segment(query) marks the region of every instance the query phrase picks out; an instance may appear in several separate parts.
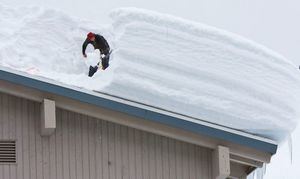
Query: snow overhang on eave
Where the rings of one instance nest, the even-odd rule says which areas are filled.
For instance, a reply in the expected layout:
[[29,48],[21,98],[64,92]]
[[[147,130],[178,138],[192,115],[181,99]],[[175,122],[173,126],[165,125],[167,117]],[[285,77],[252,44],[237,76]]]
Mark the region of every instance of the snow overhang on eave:
[[160,123],[194,133],[230,142],[271,154],[275,154],[277,149],[277,143],[268,139],[225,127],[210,123],[167,111],[143,104],[138,103],[121,98],[116,97],[105,94],[97,93],[92,91],[64,85],[49,79],[38,77],[2,67],[0,67],[0,80],[7,81],[19,85],[58,95],[89,104],[134,116],[155,122]]

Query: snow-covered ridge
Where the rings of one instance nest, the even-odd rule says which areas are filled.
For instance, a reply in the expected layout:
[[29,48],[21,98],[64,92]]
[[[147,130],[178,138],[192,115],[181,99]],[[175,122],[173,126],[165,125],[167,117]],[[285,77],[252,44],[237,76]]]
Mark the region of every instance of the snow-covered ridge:
[[221,41],[230,45],[242,47],[246,50],[262,55],[273,58],[273,60],[277,60],[281,61],[284,60],[288,63],[292,63],[286,59],[281,55],[276,52],[269,49],[262,45],[256,43],[250,40],[236,34],[223,30],[204,24],[191,21],[178,17],[170,15],[158,13],[151,11],[143,9],[133,8],[120,8],[112,11],[110,15],[111,18],[114,19],[113,25],[114,25],[116,29],[120,26],[130,23],[133,19],[135,21],[146,22],[154,24],[158,24],[165,27],[169,28],[174,29],[192,34],[196,36],[205,36],[205,38],[218,41]]
[[115,44],[119,51],[114,55],[120,64],[117,70],[116,79],[104,91],[126,96],[134,100],[141,101],[177,112],[191,115],[215,123],[273,138],[278,140],[290,132],[294,127],[299,116],[297,108],[299,101],[299,74],[296,67],[289,61],[275,52],[237,35],[198,23],[171,16],[134,8],[122,8],[115,10],[111,13],[115,35]]
[[[300,86],[299,73],[296,66],[280,55],[264,47],[242,37],[202,24],[171,16],[134,8],[123,8],[112,11],[111,16],[114,22],[108,26],[101,25],[101,22],[91,22],[80,20],[57,11],[38,8],[24,8],[20,9],[0,6],[0,65],[53,79],[67,84],[103,92],[144,103],[211,122],[263,136],[279,141],[292,131],[296,124],[299,117],[299,111],[297,107],[300,101]],[[86,77],[88,63],[96,63],[99,57],[99,51],[94,52],[89,46],[87,60],[82,59],[81,46],[88,30],[104,35],[114,50],[109,70],[97,72],[93,78]]]

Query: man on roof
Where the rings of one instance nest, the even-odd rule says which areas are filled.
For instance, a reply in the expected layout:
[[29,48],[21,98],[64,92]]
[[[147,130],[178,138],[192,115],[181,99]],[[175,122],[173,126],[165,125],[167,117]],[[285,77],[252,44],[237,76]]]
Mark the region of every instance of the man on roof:
[[85,58],[87,57],[85,51],[88,44],[92,44],[94,47],[94,49],[99,49],[100,53],[101,67],[99,61],[96,66],[92,67],[91,65],[89,71],[89,76],[91,77],[98,69],[100,66],[104,71],[109,65],[109,61],[111,50],[110,52],[110,47],[108,43],[104,37],[98,34],[92,33],[94,32],[89,32],[87,35],[87,37],[82,46],[82,53]]

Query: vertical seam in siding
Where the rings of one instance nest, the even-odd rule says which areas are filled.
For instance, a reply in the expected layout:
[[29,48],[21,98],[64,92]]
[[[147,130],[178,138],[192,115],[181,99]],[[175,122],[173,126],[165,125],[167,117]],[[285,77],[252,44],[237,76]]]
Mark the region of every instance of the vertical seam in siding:
[[[39,105],[38,104],[34,105],[34,111],[33,109],[34,113],[33,115],[34,117],[33,121],[34,135],[34,142],[35,140],[34,145],[35,155],[34,153],[35,158],[35,162],[36,166],[38,165],[37,161],[36,152],[37,154],[36,139],[36,135],[38,132],[38,131],[35,126],[36,122],[36,120],[38,120],[36,117],[36,115],[38,111],[37,109]],[[37,177],[37,171],[36,173],[36,179]]]
[[44,174],[45,176],[44,169],[44,148],[43,150],[44,146],[43,148],[44,144],[44,141],[41,137],[41,145],[42,159],[41,157],[42,161],[42,165],[41,170],[42,168],[42,173],[43,179],[45,179],[45,178]]
[[78,155],[78,144],[79,142],[77,138],[78,136],[78,134],[80,130],[78,128],[78,115],[76,114],[74,114],[73,119],[74,134],[73,137],[76,142],[75,141],[73,148],[74,146],[74,154],[75,160],[74,158],[75,162],[74,164],[75,170],[75,178],[77,179],[78,177],[79,168],[78,161],[79,156]]
[[80,151],[81,155],[81,163],[82,163],[81,167],[82,173],[82,177],[84,177],[84,161],[83,146],[83,129],[81,117],[81,114],[78,114],[79,116],[78,115],[80,127],[80,131],[81,145],[81,153]]
[[66,111],[66,120],[65,118],[66,122],[66,129],[68,129],[66,132],[66,141],[67,139],[66,143],[68,144],[67,147],[67,151],[66,149],[67,154],[66,159],[67,157],[66,165],[67,163],[68,174],[67,172],[68,176],[68,179],[70,179],[71,175],[70,177],[70,162],[69,164],[70,160],[70,155],[69,157],[70,153],[69,151],[70,149],[69,143],[70,139],[69,134],[70,133],[69,124],[69,114],[70,112],[66,110],[65,113]]
[[144,179],[144,169],[143,171],[144,167],[144,156],[143,158],[144,154],[143,141],[143,135],[144,131],[140,131],[140,143],[141,157],[141,162],[140,160],[141,164],[141,175],[143,179]]
[[[36,151],[35,156],[35,161],[36,165],[38,165],[37,156],[38,151],[37,153],[36,141],[37,139],[36,140],[37,136],[37,134],[35,134],[39,131],[37,129],[34,134],[35,146],[35,153]],[[37,124],[36,124],[38,119],[35,119],[34,124],[34,128],[38,127],[37,126]],[[35,106],[34,112],[35,110],[35,114],[36,116],[37,107],[39,106]],[[36,179],[38,175],[38,173],[37,168],[35,172],[36,174]]]
[[60,147],[61,155],[61,161],[60,159],[61,163],[61,169],[62,167],[61,172],[61,177],[64,178],[64,174],[63,169],[64,171],[63,160],[64,156],[63,155],[63,122],[62,118],[63,114],[62,116],[63,111],[61,109],[60,112],[60,145],[61,143]]
[[[57,159],[57,147],[56,149],[57,141],[57,129],[56,127],[54,134],[52,135],[56,135],[54,137],[55,151],[55,178],[57,179],[58,178],[57,175],[58,175],[57,172],[57,162],[58,164]],[[56,119],[56,124],[57,126],[58,115],[58,111],[56,108],[56,115],[55,113]]]
[[[22,178],[24,178],[24,149],[23,151],[24,147],[24,143],[22,138],[21,142],[22,140]],[[25,115],[21,115],[21,129],[22,133],[21,133],[23,137],[23,121],[24,123],[22,116],[23,116]],[[24,111],[25,99],[22,99],[22,108],[21,113],[23,114]]]
[[132,176],[130,176],[131,172],[129,171],[131,171],[130,160],[130,153],[129,149],[130,151],[129,145],[130,144],[128,144],[130,139],[129,138],[129,130],[127,126],[126,126],[127,140],[127,148],[128,162],[127,160],[128,164],[127,162],[128,168],[128,174],[129,178],[132,178]]
[[88,158],[88,172],[89,170],[88,175],[89,177],[88,178],[90,179],[91,168],[90,165],[90,146],[89,148],[90,144],[90,138],[89,134],[90,134],[89,124],[90,120],[89,122],[89,118],[90,117],[86,116],[86,126],[87,140],[88,146],[87,144]]
[[[17,168],[18,162],[18,154],[17,156],[18,152],[18,144],[16,140],[16,164],[17,164],[15,168],[15,175],[17,179],[17,170],[18,166]],[[19,111],[15,110],[14,114],[15,116],[15,128],[14,126],[15,130],[15,138],[17,141],[17,122],[18,118],[17,117],[17,112]],[[18,106],[17,101],[18,103],[18,98],[15,98],[16,102],[15,100],[15,107],[14,105],[15,109],[18,109],[17,108],[17,104]]]
[[[37,106],[35,104],[33,107],[33,113],[35,113],[31,116],[33,116],[33,124],[32,124],[34,129],[33,133],[34,132],[33,138],[35,138],[30,140],[34,140],[34,146],[30,146],[30,147],[34,147],[35,152],[34,157],[35,157],[34,161],[36,165],[35,168],[36,166],[36,172],[32,172],[35,173],[36,179],[38,175],[37,167],[38,163],[37,157],[38,159],[37,155],[38,155],[36,143],[38,134],[37,136],[37,134],[39,131],[38,132],[38,127],[40,127],[37,114],[37,108],[36,110]],[[28,122],[29,124],[29,121]]]
[[30,109],[31,105],[30,103],[32,102],[28,101],[27,106],[27,132],[28,142],[27,140],[28,146],[28,157],[29,169],[28,174],[29,172],[29,178],[31,179],[31,172],[30,170],[32,166],[30,165],[32,165],[31,162],[32,162],[30,158],[31,154],[31,148],[30,143],[32,139],[31,140],[30,133],[30,111],[31,113]]
[[171,175],[171,170],[170,155],[170,140],[172,139],[168,138],[167,139],[167,148],[168,162],[168,168],[169,172],[168,170],[169,179],[170,179]]
[[151,177],[151,173],[150,175],[151,170],[150,169],[151,167],[150,164],[151,166],[150,159],[151,161],[150,156],[150,151],[151,153],[150,149],[151,151],[150,144],[150,136],[151,134],[150,133],[146,133],[147,142],[146,145],[147,143],[148,153],[148,178],[150,179]]

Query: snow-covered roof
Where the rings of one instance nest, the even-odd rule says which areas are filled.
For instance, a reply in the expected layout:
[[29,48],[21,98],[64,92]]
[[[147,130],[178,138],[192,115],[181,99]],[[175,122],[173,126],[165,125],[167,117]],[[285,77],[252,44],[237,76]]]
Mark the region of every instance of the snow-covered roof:
[[[111,25],[103,26],[100,22],[89,22],[74,18],[57,11],[38,8],[27,8],[17,9],[0,5],[0,26],[0,64],[6,67],[55,80],[66,84],[121,97],[194,118],[261,136],[279,141],[288,135],[296,126],[299,115],[298,105],[300,101],[300,82],[299,73],[296,66],[280,55],[264,47],[237,35],[208,26],[171,16],[133,8],[125,8],[112,11],[111,16],[113,21]],[[110,66],[107,70],[97,72],[93,78],[87,77],[87,67],[91,64],[95,64],[99,57],[99,52],[95,52],[89,47],[87,60],[83,59],[81,53],[81,46],[88,31],[93,31],[104,35],[114,50],[111,59]]]
[[103,108],[109,109],[115,111],[120,112],[154,122],[163,124],[201,135],[204,135],[219,140],[229,142],[258,150],[266,153],[275,154],[277,149],[277,143],[274,141],[236,130],[206,122],[200,119],[196,119],[189,116],[179,114],[152,106],[145,104],[139,103],[115,96],[78,88],[74,86],[70,86],[42,77],[36,77],[32,75],[0,67],[0,79],[8,82],[44,92],[65,97],[85,103],[91,104]]

